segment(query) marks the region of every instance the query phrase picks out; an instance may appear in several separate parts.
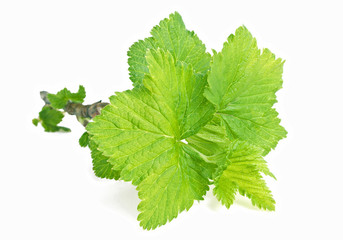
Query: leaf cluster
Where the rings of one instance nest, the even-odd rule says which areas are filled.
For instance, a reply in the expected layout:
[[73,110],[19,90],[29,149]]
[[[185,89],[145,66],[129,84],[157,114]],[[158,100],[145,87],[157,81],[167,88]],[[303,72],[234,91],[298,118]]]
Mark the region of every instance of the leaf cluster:
[[[79,140],[80,147],[89,147],[93,161],[93,168],[95,175],[101,178],[129,181],[137,187],[138,195],[141,201],[138,207],[140,225],[145,229],[154,229],[177,217],[179,213],[190,208],[196,200],[202,200],[210,185],[214,185],[213,193],[220,202],[228,208],[234,203],[235,197],[238,193],[251,199],[252,204],[262,209],[275,210],[275,201],[263,177],[268,176],[277,179],[270,171],[264,158],[287,133],[280,123],[277,112],[272,106],[277,102],[276,93],[282,86],[283,61],[267,49],[258,49],[256,40],[244,26],[240,27],[228,37],[220,52],[213,51],[213,55],[206,52],[206,47],[194,32],[187,30],[180,15],[176,11],[151,30],[151,36],[132,45],[128,52],[129,73],[134,89],[122,92],[118,92],[110,97],[110,102],[93,121],[87,125],[86,131]],[[80,86],[78,92],[72,93],[66,88],[55,94],[48,94],[46,103],[38,117],[31,122],[37,126],[40,122],[46,132],[67,132],[71,130],[58,125],[64,117],[63,109],[70,103],[82,103],[86,95],[84,87]],[[77,118],[80,122],[91,119]]]
[[[128,52],[129,72],[134,88],[111,96],[110,102],[94,120],[87,127],[87,132],[80,138],[80,146],[90,146],[95,173],[98,177],[131,181],[137,188],[141,201],[138,207],[140,225],[145,229],[154,229],[175,218],[181,212],[190,208],[196,200],[202,200],[210,185],[214,185],[213,194],[228,208],[232,205],[237,193],[250,198],[252,203],[262,209],[275,210],[275,202],[264,180],[263,174],[276,178],[268,169],[264,156],[276,147],[279,140],[286,137],[287,132],[280,124],[277,111],[272,107],[277,102],[275,93],[282,87],[283,60],[275,57],[268,49],[258,50],[256,40],[244,26],[238,28],[235,33],[229,36],[221,51],[212,55],[206,52],[205,46],[194,32],[187,30],[180,15],[176,12],[161,22],[151,30],[151,36],[132,45]],[[60,106],[69,100],[77,100],[64,90],[49,99],[54,107]]]
[[36,127],[40,123],[46,132],[70,132],[71,130],[65,127],[59,126],[58,125],[62,120],[64,116],[64,112],[62,111],[68,103],[68,102],[72,102],[81,103],[83,102],[86,95],[85,88],[80,84],[78,92],[74,93],[70,92],[69,90],[65,88],[55,94],[48,94],[46,102],[42,109],[39,113],[39,117],[32,120],[32,122]]

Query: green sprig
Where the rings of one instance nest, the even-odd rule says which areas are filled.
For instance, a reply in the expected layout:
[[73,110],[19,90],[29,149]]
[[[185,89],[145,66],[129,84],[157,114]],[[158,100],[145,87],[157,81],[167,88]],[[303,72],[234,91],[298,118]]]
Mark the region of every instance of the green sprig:
[[[194,32],[187,30],[180,15],[176,11],[152,29],[150,36],[133,44],[128,51],[129,72],[134,88],[111,96],[109,104],[88,124],[91,118],[81,119],[87,130],[79,140],[80,147],[90,147],[93,163],[94,174],[101,178],[129,181],[137,187],[139,197],[141,201],[138,207],[140,225],[145,229],[154,229],[177,217],[180,212],[190,209],[194,201],[203,199],[211,184],[215,185],[213,193],[222,204],[229,208],[233,205],[237,193],[250,198],[253,205],[266,210],[275,210],[275,201],[263,178],[263,174],[276,179],[270,171],[264,158],[287,134],[286,130],[281,126],[277,111],[272,107],[276,102],[276,92],[282,88],[282,75],[284,61],[274,56],[269,49],[259,50],[256,40],[244,25],[238,28],[235,33],[230,35],[219,53],[214,50],[212,56],[206,52],[205,46]],[[43,108],[38,119],[32,120],[35,126],[40,122],[46,131],[61,131],[67,128],[57,126],[63,118],[63,113],[56,109],[63,109],[69,102],[82,103],[85,97],[85,90],[81,85],[77,94],[64,89],[55,94],[47,94],[49,104]]]

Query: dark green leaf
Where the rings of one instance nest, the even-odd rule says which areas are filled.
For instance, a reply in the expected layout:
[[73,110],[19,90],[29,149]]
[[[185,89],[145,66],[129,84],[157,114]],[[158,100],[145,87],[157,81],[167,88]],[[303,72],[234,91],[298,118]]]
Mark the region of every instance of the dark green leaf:
[[89,143],[89,136],[88,132],[84,132],[80,138],[79,141],[80,146],[83,147],[87,147]]
[[45,106],[39,114],[39,118],[43,127],[44,128],[46,132],[70,132],[70,129],[65,127],[59,126],[57,126],[62,120],[64,116],[63,113],[49,106]]

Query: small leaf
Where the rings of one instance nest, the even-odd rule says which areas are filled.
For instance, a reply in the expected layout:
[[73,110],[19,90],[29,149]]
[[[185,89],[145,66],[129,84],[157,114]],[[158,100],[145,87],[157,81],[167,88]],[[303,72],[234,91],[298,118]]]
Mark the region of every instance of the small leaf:
[[67,89],[65,88],[60,91],[56,94],[49,94],[47,95],[48,99],[50,102],[51,106],[57,109],[63,109],[69,101],[75,102],[77,103],[81,103],[83,102],[86,95],[85,89],[81,84],[77,93],[72,93]]
[[39,121],[40,120],[36,118],[32,120],[33,125],[38,126]]
[[79,141],[79,145],[82,147],[87,147],[89,143],[89,136],[88,132],[84,132],[80,138]]
[[64,116],[63,113],[55,109],[50,106],[44,106],[39,114],[39,117],[41,124],[47,133],[48,132],[70,132],[70,129],[65,127],[59,126],[57,126],[62,120]]

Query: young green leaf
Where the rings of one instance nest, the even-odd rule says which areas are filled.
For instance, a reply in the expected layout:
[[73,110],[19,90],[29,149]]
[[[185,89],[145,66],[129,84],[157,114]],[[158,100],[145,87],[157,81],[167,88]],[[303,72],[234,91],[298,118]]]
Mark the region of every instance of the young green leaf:
[[56,108],[57,109],[63,109],[69,101],[75,102],[77,103],[81,103],[83,102],[86,95],[85,89],[81,84],[77,93],[72,93],[67,89],[65,88],[60,91],[56,94],[48,94],[48,99],[50,102],[52,107]]
[[39,121],[47,133],[48,132],[70,132],[70,129],[65,127],[59,126],[57,126],[62,120],[64,116],[63,113],[49,106],[44,106],[39,114]]
[[193,69],[196,73],[206,74],[210,66],[210,54],[206,52],[206,47],[197,36],[194,32],[188,31],[185,27],[183,20],[179,13],[175,12],[174,14],[170,14],[169,18],[163,20],[151,30],[152,37],[147,38],[143,41],[141,40],[133,44],[128,51],[129,60],[128,61],[129,65],[130,77],[135,87],[141,85],[145,74],[149,73],[146,60],[145,58],[147,50],[160,48],[171,53],[175,61],[182,61],[192,65]]
[[214,117],[208,124],[203,127],[194,135],[186,139],[189,145],[196,149],[203,154],[210,158],[223,154],[223,161],[225,162],[226,160],[227,148],[231,141],[230,141],[228,137],[224,125],[223,127],[222,119],[215,115]]
[[277,117],[278,113],[272,107],[276,101],[276,97],[275,93],[282,87],[282,81],[283,61],[275,57],[268,49],[264,49],[262,53],[257,47],[256,40],[245,27],[241,27],[236,30],[235,35],[230,35],[221,52],[214,55],[208,79],[209,86],[204,93],[207,99],[215,105],[217,112],[223,118],[230,139],[238,139],[245,140],[264,149],[264,155],[277,145],[278,141],[286,136],[287,132],[280,124],[280,119]]
[[88,132],[84,132],[80,138],[79,141],[79,145],[82,147],[87,147],[89,143],[89,136]]
[[262,169],[270,175],[272,175],[268,169],[265,162],[262,157],[263,149],[252,145],[246,142],[238,141],[233,141],[229,146],[227,160],[226,164],[219,167],[217,171],[214,184],[215,186],[213,192],[219,200],[228,208],[232,205],[235,198],[236,191],[239,190],[241,195],[249,197],[254,205],[262,209],[275,210],[275,202],[270,191],[259,172]]
[[38,124],[40,120],[36,118],[34,119],[32,119],[32,121],[33,125],[38,126]]
[[[92,135],[92,139],[97,143],[101,152],[109,158],[114,170],[121,170],[121,180],[132,181],[133,185],[138,185],[139,195],[142,201],[139,207],[140,212],[139,219],[143,228],[152,229],[176,217],[178,213],[190,207],[194,200],[200,200],[207,190],[213,165],[208,163],[194,150],[180,141],[194,134],[212,118],[215,109],[203,96],[203,90],[206,84],[206,77],[195,74],[191,66],[182,62],[176,62],[170,53],[160,49],[156,51],[150,50],[147,54],[147,61],[149,69],[149,74],[144,80],[145,87],[137,87],[131,90],[120,93],[110,98],[111,104],[105,107],[100,115],[95,118],[87,127],[87,131]],[[175,201],[168,201],[168,209],[164,208],[167,196],[175,196]],[[190,192],[184,195],[185,190]]]

